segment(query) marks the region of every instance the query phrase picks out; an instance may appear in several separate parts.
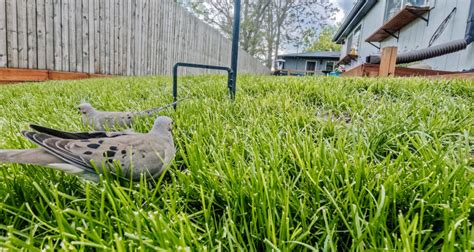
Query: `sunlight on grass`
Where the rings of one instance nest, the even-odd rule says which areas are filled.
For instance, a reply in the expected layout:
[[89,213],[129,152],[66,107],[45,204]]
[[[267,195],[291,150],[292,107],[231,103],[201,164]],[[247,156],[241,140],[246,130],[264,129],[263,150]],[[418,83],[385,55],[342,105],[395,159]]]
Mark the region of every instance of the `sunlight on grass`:
[[[474,197],[474,86],[472,82],[456,81],[445,82],[420,79],[306,78],[240,76],[236,102],[227,99],[225,78],[220,76],[203,76],[180,79],[180,96],[193,98],[180,103],[176,112],[169,110],[162,113],[175,119],[174,137],[178,152],[173,165],[160,179],[154,188],[145,183],[127,184],[107,178],[95,185],[47,168],[24,165],[0,165],[0,247],[34,249],[115,249],[121,251],[136,249],[153,250],[275,250],[356,250],[373,249],[470,251],[474,245],[473,213]],[[75,107],[83,98],[100,110],[135,111],[160,106],[172,101],[170,79],[159,77],[98,79],[3,86],[0,93],[0,149],[35,147],[19,133],[33,123],[70,131],[88,130],[82,124]],[[154,118],[142,118],[134,124],[135,131],[146,132],[151,128]]]

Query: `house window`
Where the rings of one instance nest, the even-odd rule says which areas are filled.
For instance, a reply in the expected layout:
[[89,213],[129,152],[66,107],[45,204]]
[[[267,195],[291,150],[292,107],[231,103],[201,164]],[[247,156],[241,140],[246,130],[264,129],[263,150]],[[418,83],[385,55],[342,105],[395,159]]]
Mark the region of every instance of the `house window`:
[[351,46],[349,52],[349,54],[353,54],[358,55],[358,51],[360,46],[361,38],[361,25],[359,25],[354,31],[354,32],[351,38]]
[[326,64],[326,71],[331,72],[334,70],[335,62],[333,61],[327,61]]
[[[316,71],[316,67],[317,63],[316,61],[306,61],[306,71],[309,72],[314,72]],[[308,75],[312,75],[314,73],[307,73]]]
[[276,62],[276,70],[281,70],[285,68],[285,60],[281,59],[278,59]]
[[352,44],[352,35],[350,35],[347,39],[347,43],[346,54],[351,54]]
[[419,7],[424,6],[428,6],[429,4],[429,0],[387,0],[386,5],[384,18],[384,22],[393,16],[401,9],[405,6],[409,5],[410,6],[417,6]]

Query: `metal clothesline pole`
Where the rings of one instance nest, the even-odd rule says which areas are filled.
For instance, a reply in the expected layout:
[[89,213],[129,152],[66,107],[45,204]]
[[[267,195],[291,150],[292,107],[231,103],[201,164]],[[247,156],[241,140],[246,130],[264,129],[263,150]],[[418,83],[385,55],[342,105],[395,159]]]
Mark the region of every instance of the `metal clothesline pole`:
[[232,38],[231,59],[231,67],[217,66],[184,62],[179,62],[174,65],[173,70],[173,98],[174,102],[173,105],[175,110],[178,94],[178,67],[186,67],[207,69],[214,70],[224,70],[228,72],[228,88],[231,99],[235,99],[237,80],[238,55],[239,51],[240,20],[241,4],[241,0],[234,0],[234,9],[233,32]]
[[232,85],[231,96],[233,100],[235,97],[237,81],[237,77],[238,57],[238,52],[240,29],[240,17],[241,1],[239,0],[234,0],[234,16],[233,25],[232,46],[231,58],[232,80]]

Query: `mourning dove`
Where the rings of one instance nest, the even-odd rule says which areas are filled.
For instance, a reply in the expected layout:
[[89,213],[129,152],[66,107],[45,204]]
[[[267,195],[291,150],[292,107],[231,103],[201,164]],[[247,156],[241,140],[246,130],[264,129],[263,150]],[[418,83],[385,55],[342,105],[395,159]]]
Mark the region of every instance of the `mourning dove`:
[[[139,180],[142,173],[148,179],[157,178],[175,157],[175,149],[171,131],[172,119],[165,116],[160,116],[155,121],[152,129],[147,133],[109,133],[105,132],[77,133],[65,132],[34,125],[30,127],[35,131],[22,131],[23,135],[31,141],[38,144],[41,148],[26,150],[0,150],[0,163],[15,163],[40,165],[63,171],[67,173],[77,175],[96,182],[100,179],[93,165],[101,172],[105,169],[114,174],[121,175],[126,179],[130,178],[135,181]],[[115,168],[120,166],[120,172]]]
[[116,126],[121,127],[131,127],[132,122],[136,117],[141,116],[150,116],[156,113],[172,106],[178,102],[178,101],[169,104],[164,106],[143,111],[135,112],[118,112],[100,111],[95,109],[91,104],[87,103],[82,103],[77,107],[82,116],[82,120],[85,126],[91,126],[94,130],[103,131],[107,129],[112,129]]

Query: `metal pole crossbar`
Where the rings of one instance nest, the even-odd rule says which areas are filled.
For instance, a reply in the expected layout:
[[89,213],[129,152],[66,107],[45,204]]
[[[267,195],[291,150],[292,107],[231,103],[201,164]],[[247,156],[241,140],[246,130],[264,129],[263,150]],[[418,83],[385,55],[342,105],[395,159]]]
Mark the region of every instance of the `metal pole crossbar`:
[[179,62],[174,65],[173,70],[173,101],[174,101],[173,105],[174,109],[176,109],[176,105],[178,93],[178,68],[181,67],[197,68],[214,70],[218,70],[227,71],[228,75],[228,85],[229,93],[232,99],[235,97],[235,91],[233,79],[233,73],[232,69],[228,67],[218,66],[199,64],[189,63]]
[[234,0],[234,10],[233,31],[232,40],[231,63],[231,67],[218,66],[199,64],[180,62],[176,63],[173,68],[173,96],[174,102],[173,106],[176,110],[177,91],[178,85],[177,86],[178,71],[178,67],[186,67],[207,69],[216,70],[223,70],[228,72],[228,86],[229,92],[231,99],[235,99],[237,74],[239,41],[240,25],[241,0]]

